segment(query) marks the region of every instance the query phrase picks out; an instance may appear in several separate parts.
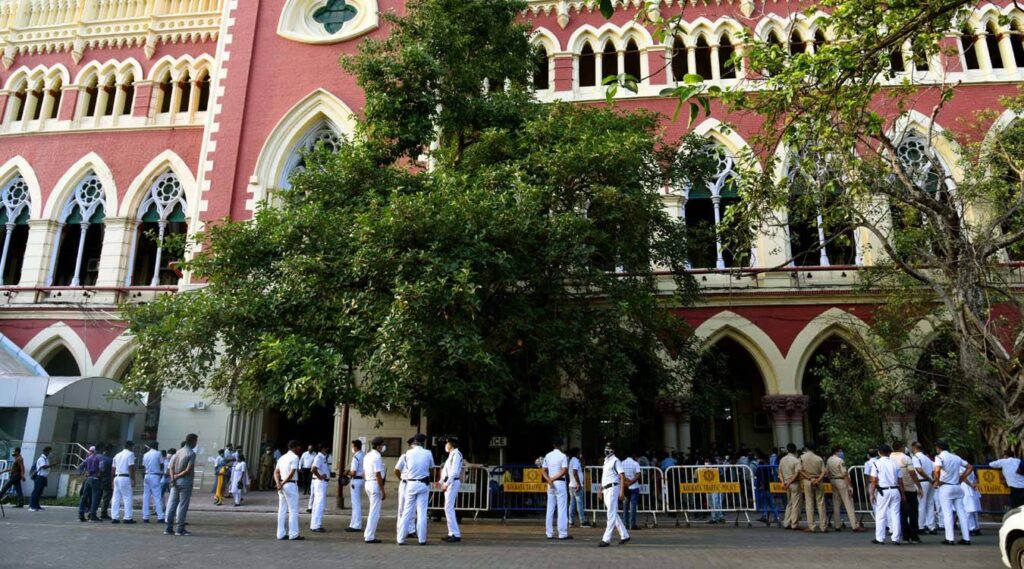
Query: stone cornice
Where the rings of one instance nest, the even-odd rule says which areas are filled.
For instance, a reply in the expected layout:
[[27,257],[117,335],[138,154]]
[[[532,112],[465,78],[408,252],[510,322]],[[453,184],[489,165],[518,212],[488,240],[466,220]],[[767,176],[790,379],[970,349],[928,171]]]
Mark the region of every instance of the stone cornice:
[[[564,28],[568,25],[570,13],[595,12],[599,6],[597,0],[527,0],[528,6],[527,10],[534,15],[542,14],[547,15],[556,14],[560,26]],[[755,0],[658,0],[657,7],[715,6],[724,5],[736,6],[741,14],[745,17],[750,17],[756,6]],[[648,0],[615,0],[616,8],[638,9],[646,5]],[[776,2],[789,2],[789,0],[772,0]]]
[[9,68],[18,56],[28,54],[69,52],[76,63],[80,61],[87,49],[130,47],[142,47],[148,57],[152,57],[159,44],[210,41],[216,40],[220,28],[221,0],[198,0],[188,3],[172,0],[71,0],[53,3],[48,0],[0,0],[0,49],[4,66]]

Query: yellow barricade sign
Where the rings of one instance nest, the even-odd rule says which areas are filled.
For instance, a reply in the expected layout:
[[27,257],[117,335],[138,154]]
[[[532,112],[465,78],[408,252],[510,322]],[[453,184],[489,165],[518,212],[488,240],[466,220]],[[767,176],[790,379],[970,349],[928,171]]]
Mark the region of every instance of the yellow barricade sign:
[[543,481],[542,474],[542,470],[538,468],[531,469],[523,469],[523,482],[505,482],[503,488],[505,492],[514,493],[547,493],[548,485]]
[[697,478],[699,482],[691,483],[679,483],[679,492],[683,494],[731,493],[741,493],[741,486],[739,482],[721,482],[718,468],[705,468],[697,470]]
[[1009,495],[1010,491],[1002,479],[999,471],[983,469],[977,471],[978,477],[978,489],[981,494],[994,495]]
[[[770,485],[770,493],[775,494],[786,494],[786,489],[781,482],[771,482]],[[821,486],[825,494],[831,494],[833,490],[832,489],[832,485],[829,483],[822,483]],[[793,485],[796,488],[801,488],[799,482]]]

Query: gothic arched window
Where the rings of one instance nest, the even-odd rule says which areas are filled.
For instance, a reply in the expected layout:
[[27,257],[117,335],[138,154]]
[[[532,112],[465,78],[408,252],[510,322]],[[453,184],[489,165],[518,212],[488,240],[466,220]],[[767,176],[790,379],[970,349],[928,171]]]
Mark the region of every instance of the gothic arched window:
[[724,148],[709,142],[702,150],[706,157],[716,164],[715,172],[707,179],[690,185],[687,189],[685,203],[682,211],[690,245],[688,252],[688,265],[694,268],[710,268],[723,269],[733,266],[736,261],[732,253],[724,248],[720,233],[720,227],[729,209],[740,201],[736,185],[738,175],[735,169],[735,160]]
[[17,175],[0,189],[0,200],[2,204],[0,211],[0,221],[4,226],[5,233],[2,254],[0,258],[0,273],[3,285],[10,286],[19,284],[27,243],[30,199],[28,186],[21,176]]
[[293,174],[305,168],[305,155],[321,146],[333,152],[340,150],[343,140],[332,125],[324,121],[312,128],[296,145],[285,164],[279,184],[280,188],[288,190],[291,186],[290,179]]
[[95,173],[90,173],[81,180],[61,212],[59,235],[55,245],[55,250],[49,283],[53,286],[93,286],[97,281],[104,234],[105,208],[105,191],[101,182]]
[[173,172],[166,172],[153,182],[145,199],[140,206],[137,219],[139,224],[135,237],[136,244],[133,256],[129,286],[146,286],[175,285],[179,280],[171,265],[180,260],[180,251],[170,251],[165,248],[167,238],[187,233],[187,205],[180,181]]

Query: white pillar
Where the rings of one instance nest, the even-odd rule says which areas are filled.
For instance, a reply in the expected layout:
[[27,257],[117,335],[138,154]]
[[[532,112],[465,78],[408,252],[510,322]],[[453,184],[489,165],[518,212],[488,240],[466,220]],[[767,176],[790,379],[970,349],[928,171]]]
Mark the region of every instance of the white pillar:
[[20,285],[29,287],[46,286],[52,257],[54,253],[54,241],[59,237],[60,224],[46,219],[34,219],[29,221],[29,232],[26,247],[25,259],[23,264]]
[[663,449],[668,452],[678,451],[677,421],[675,412],[665,412],[662,414],[663,426]]
[[80,280],[82,265],[85,242],[88,235],[88,230],[90,225],[87,221],[83,221],[80,225],[80,235],[76,259],[74,274],[70,284],[70,286],[75,287],[80,286]]
[[692,438],[690,418],[689,414],[683,413],[677,417],[677,438],[680,453],[687,454],[689,453],[692,446]]
[[135,220],[130,218],[113,218],[107,217],[104,222],[104,233],[99,268],[99,272],[96,285],[103,287],[120,287],[126,278],[125,273],[131,271],[129,250],[130,244],[134,241],[131,237],[135,230]]

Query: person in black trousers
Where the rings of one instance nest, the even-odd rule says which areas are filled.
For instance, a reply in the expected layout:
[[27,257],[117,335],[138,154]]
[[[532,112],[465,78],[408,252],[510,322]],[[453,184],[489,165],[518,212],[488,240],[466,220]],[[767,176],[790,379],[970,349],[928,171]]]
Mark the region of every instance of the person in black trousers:
[[9,473],[9,479],[0,490],[0,502],[5,501],[7,493],[13,488],[17,496],[16,508],[24,508],[24,496],[22,486],[25,480],[25,469],[20,447],[13,448],[13,461],[10,467],[4,471],[0,471],[0,474]]

